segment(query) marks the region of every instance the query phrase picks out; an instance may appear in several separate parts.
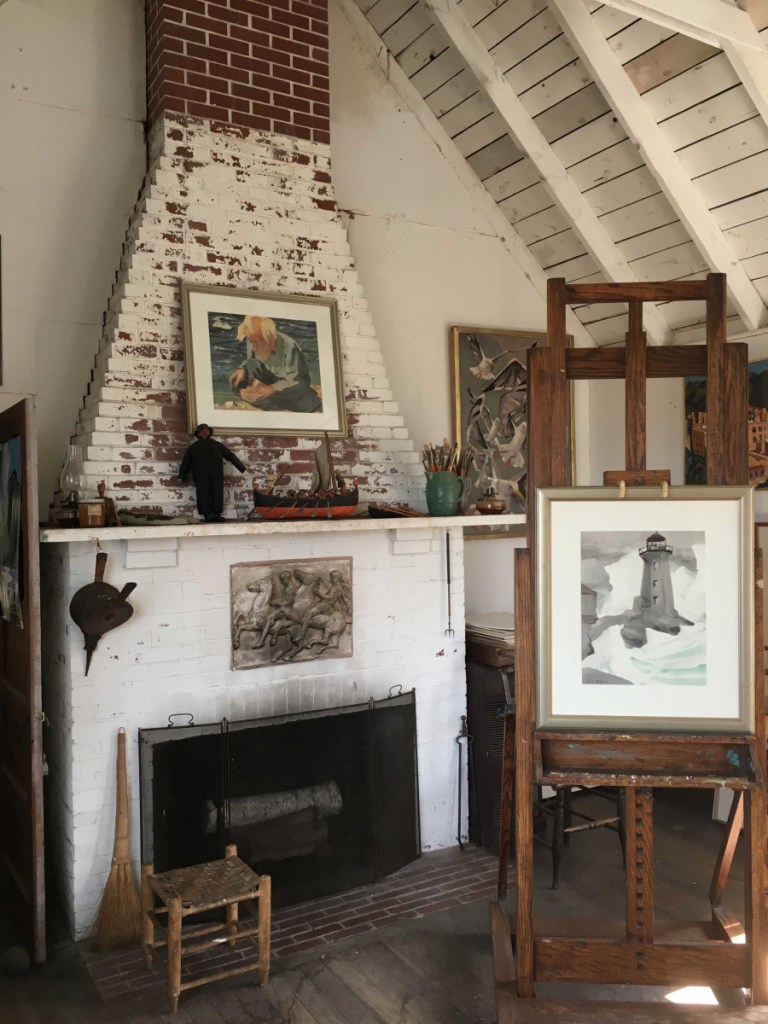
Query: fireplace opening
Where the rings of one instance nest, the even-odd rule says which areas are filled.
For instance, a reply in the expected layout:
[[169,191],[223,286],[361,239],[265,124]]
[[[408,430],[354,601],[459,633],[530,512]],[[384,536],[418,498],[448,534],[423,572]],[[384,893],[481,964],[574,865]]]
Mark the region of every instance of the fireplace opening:
[[394,871],[420,856],[416,751],[415,692],[411,691],[381,701],[270,718],[140,730],[141,856],[159,872],[222,857],[226,843],[237,843],[239,856],[258,872],[272,875],[274,905],[284,906],[362,885]]

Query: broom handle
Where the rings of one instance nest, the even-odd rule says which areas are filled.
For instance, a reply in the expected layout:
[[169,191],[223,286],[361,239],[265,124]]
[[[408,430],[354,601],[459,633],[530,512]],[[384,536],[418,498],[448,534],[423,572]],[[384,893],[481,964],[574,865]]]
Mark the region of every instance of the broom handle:
[[121,728],[118,733],[117,760],[116,807],[115,828],[115,834],[113,852],[113,862],[120,863],[126,862],[130,859],[129,838],[129,817],[128,788],[126,762],[126,738],[125,729]]

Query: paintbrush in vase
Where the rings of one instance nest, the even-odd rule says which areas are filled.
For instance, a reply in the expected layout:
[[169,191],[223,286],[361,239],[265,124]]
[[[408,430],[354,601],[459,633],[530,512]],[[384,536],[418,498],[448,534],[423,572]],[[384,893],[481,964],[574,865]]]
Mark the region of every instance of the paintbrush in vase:
[[424,468],[426,472],[439,472],[448,471],[457,472],[460,450],[459,446],[450,444],[446,437],[442,444],[434,445],[427,443],[423,444],[421,455]]

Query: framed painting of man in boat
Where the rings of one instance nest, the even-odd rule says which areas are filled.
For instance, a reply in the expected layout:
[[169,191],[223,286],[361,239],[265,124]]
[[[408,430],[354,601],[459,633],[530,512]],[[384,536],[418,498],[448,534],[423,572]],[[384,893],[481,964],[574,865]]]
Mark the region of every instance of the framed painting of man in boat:
[[[492,537],[523,533],[527,503],[528,408],[527,355],[529,348],[548,346],[547,333],[490,328],[457,326],[451,329],[452,361],[453,421],[454,436],[463,451],[471,453],[468,472],[465,478],[462,505],[468,513],[472,513],[477,499],[491,487],[505,502],[507,511],[516,517],[514,526],[483,528],[479,517],[473,521],[472,528],[465,531],[467,538]],[[572,425],[569,431],[569,447],[572,434]]]
[[220,435],[262,434],[308,436],[346,436],[347,430],[340,351],[337,304],[334,299],[264,293],[182,283],[182,308],[188,413],[191,430],[197,422],[207,422]]
[[352,558],[324,558],[233,564],[231,570],[232,669],[254,668],[283,663],[347,657],[352,656]]
[[[768,489],[768,359],[750,363],[748,369],[748,472],[751,485],[760,489]],[[690,484],[706,484],[707,423],[706,400],[706,376],[685,377],[684,384],[685,440],[685,483]]]
[[541,488],[537,493],[537,563],[536,586],[537,624],[537,724],[544,728],[638,731],[750,733],[754,727],[754,639],[752,490],[748,487],[687,487],[670,488],[666,498],[654,488],[628,488],[623,499],[614,488]]

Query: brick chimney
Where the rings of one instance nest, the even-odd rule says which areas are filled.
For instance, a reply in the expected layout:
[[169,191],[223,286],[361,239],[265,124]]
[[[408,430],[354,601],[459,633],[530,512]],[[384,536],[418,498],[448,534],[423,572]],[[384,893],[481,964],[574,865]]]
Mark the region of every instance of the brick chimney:
[[[346,475],[358,477],[362,499],[417,500],[423,492],[422,468],[390,390],[380,349],[333,194],[330,160],[327,0],[147,0],[148,172],[129,227],[94,369],[73,439],[84,447],[86,470],[92,482],[105,478],[108,491],[124,509],[186,515],[194,511],[193,487],[181,485],[176,474],[184,450],[189,443],[180,298],[181,282],[290,294],[334,297],[338,303],[348,438],[333,442],[335,460]],[[228,436],[223,439],[249,467],[246,476],[226,476],[226,507],[242,514],[250,505],[250,478],[288,472],[295,485],[307,485],[317,440],[293,437]]]

